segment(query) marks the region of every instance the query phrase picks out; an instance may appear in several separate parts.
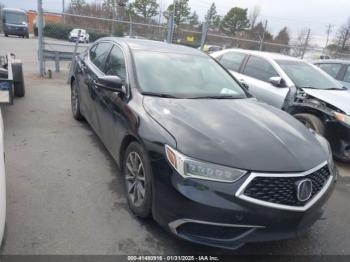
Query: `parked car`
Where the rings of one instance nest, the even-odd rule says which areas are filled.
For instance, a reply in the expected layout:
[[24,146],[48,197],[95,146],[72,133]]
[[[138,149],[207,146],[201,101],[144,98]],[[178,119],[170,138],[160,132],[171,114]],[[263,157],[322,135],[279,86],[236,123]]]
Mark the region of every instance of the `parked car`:
[[327,138],[331,145],[333,151],[333,155],[339,160],[350,162],[350,93],[334,79],[317,67],[299,59],[274,53],[235,49],[231,49],[211,54],[238,79],[248,86],[251,93],[258,99],[283,110],[291,114],[307,126]]
[[80,31],[80,35],[79,42],[84,43],[89,43],[90,40],[89,35],[86,31],[87,30],[82,29],[78,29],[76,28],[71,31],[69,35],[69,41],[72,42],[76,42],[76,40],[79,34],[79,30]]
[[216,61],[200,51],[187,47],[146,40],[119,38],[102,38],[75,59],[75,71],[71,79],[71,100],[73,117],[78,120],[86,119],[121,168],[121,172],[125,183],[127,200],[130,208],[135,215],[142,218],[151,216],[166,229],[182,239],[206,245],[234,249],[247,242],[264,241],[294,237],[308,229],[321,215],[332,190],[337,173],[328,142],[322,137],[306,128],[290,115],[278,109],[257,101]]
[[319,67],[331,76],[337,80],[345,87],[349,90],[350,88],[350,61],[340,60],[320,60],[312,62]]
[[26,13],[24,10],[11,8],[4,8],[2,11],[2,16],[3,30],[6,38],[10,35],[12,35],[19,36],[25,38],[29,38],[28,22]]

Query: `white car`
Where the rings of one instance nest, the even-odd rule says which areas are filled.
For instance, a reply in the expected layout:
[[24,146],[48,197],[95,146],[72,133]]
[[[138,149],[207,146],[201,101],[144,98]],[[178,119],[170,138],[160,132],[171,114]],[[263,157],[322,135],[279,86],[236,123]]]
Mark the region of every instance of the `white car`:
[[90,40],[89,35],[84,29],[80,29],[76,28],[71,31],[69,35],[69,41],[72,42],[76,42],[77,38],[79,34],[79,29],[80,31],[80,35],[79,42],[84,43],[89,43]]
[[330,143],[335,158],[346,162],[350,162],[350,93],[337,81],[319,68],[302,60],[292,57],[274,53],[263,52],[237,49],[228,49],[210,54],[230,71],[235,78],[248,88],[250,93],[258,99],[271,105],[288,112],[307,126],[327,138]]
[[2,244],[5,231],[5,227],[6,209],[6,185],[5,174],[4,153],[4,136],[3,138],[4,133],[3,122],[1,110],[0,108],[0,244]]

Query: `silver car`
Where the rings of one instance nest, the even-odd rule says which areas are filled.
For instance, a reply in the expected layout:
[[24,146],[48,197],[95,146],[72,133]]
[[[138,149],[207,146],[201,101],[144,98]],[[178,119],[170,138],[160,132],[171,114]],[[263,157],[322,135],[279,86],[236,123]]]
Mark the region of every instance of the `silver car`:
[[350,90],[350,61],[338,60],[317,60],[319,61],[315,61],[312,63],[319,67],[331,76],[335,78],[337,80],[345,87],[349,90]]
[[260,100],[290,113],[308,127],[314,130],[327,138],[331,145],[335,157],[340,160],[350,162],[350,93],[338,82],[319,68],[300,59],[273,53],[236,49],[227,49],[210,55],[219,61],[235,77],[244,85],[249,88],[250,93]]

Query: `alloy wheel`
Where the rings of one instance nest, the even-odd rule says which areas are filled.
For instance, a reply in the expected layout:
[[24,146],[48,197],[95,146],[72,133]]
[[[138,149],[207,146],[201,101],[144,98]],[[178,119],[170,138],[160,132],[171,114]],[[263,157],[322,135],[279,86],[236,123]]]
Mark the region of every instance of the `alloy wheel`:
[[142,205],[144,201],[145,195],[145,173],[143,164],[141,158],[137,152],[130,152],[126,160],[125,175],[127,190],[130,199],[133,205],[138,206]]

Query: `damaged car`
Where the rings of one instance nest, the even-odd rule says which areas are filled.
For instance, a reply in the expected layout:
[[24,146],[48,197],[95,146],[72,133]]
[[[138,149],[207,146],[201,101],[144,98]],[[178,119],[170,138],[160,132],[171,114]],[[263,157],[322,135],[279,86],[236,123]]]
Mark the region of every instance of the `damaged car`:
[[77,56],[73,66],[75,70],[71,78],[71,101],[73,117],[78,120],[86,120],[99,137],[121,169],[128,206],[135,215],[142,218],[152,217],[167,230],[182,239],[210,246],[235,249],[249,242],[266,241],[296,237],[305,232],[321,217],[335,184],[338,173],[334,164],[329,144],[323,137],[305,127],[289,114],[257,100],[246,91],[233,76],[213,59],[198,50],[187,47],[146,40],[108,37],[100,39],[81,55]]
[[289,113],[299,120],[307,127],[315,131],[326,138],[330,142],[334,157],[338,160],[350,163],[350,92],[333,78],[317,67],[297,58],[274,53],[235,49],[228,49],[223,51],[213,53],[210,55],[217,60],[227,69],[258,99],[283,110]]

